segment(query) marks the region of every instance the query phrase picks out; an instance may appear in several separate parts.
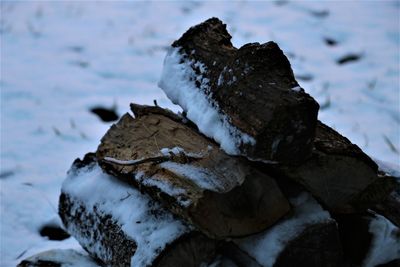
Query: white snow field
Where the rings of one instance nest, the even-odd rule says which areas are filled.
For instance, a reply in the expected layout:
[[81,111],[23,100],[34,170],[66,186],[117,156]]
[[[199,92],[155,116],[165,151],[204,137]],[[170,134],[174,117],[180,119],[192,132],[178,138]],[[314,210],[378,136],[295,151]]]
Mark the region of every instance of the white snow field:
[[[357,144],[372,157],[393,165],[399,164],[400,138],[399,53],[400,45],[399,28],[400,1],[280,1],[256,2],[237,1],[225,2],[189,2],[185,1],[161,2],[44,1],[14,2],[2,0],[0,21],[1,53],[1,147],[0,188],[0,266],[14,266],[23,259],[36,253],[54,248],[61,249],[75,248],[79,252],[84,253],[73,237],[62,241],[52,241],[39,235],[39,228],[48,223],[59,223],[57,208],[61,185],[73,160],[96,148],[101,138],[111,124],[102,122],[87,110],[95,106],[116,107],[120,115],[129,111],[129,103],[152,104],[154,98],[162,106],[177,111],[181,109],[172,104],[157,85],[160,78],[167,47],[191,26],[215,15],[228,24],[228,29],[233,36],[232,42],[237,48],[248,42],[276,41],[289,58],[300,85],[321,104],[319,118]],[[343,64],[336,64],[337,60],[349,54],[359,55],[361,59]]]

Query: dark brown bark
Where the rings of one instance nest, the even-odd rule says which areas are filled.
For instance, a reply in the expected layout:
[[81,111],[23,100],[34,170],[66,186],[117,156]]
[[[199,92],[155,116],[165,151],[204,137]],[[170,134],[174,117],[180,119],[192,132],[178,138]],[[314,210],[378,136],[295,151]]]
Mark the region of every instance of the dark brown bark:
[[[253,137],[256,141],[256,145],[242,144],[240,148],[241,154],[253,159],[269,160],[292,164],[302,162],[310,156],[314,137],[319,105],[314,99],[299,88],[292,90],[292,88],[299,86],[294,77],[290,64],[288,60],[276,43],[270,42],[263,44],[255,43],[247,44],[238,49],[234,47],[230,41],[231,37],[226,29],[226,25],[217,18],[213,18],[191,28],[178,40],[171,45],[178,48],[186,61],[191,61],[191,66],[196,73],[210,80],[204,93],[219,107],[221,112],[229,117],[231,124],[243,132]],[[198,70],[197,62],[202,63],[207,69],[203,72]],[[198,85],[198,90],[203,90]]]
[[[222,238],[236,236],[243,236],[262,231],[272,224],[289,211],[289,205],[273,178],[250,167],[244,159],[228,156],[214,143],[200,134],[191,127],[177,121],[175,115],[160,114],[158,106],[153,113],[151,107],[144,108],[136,107],[135,119],[128,114],[124,115],[118,123],[112,127],[103,138],[97,152],[97,156],[104,170],[144,191],[154,199],[159,201],[176,215],[193,224],[209,236],[216,238]],[[122,165],[111,162],[107,157],[122,160],[138,160],[149,159],[140,164]],[[161,155],[160,149],[178,147],[184,150],[177,154]],[[182,169],[194,172],[185,174]],[[171,192],[168,188],[173,188],[175,192]]]
[[[127,236],[121,228],[117,220],[110,215],[104,215],[98,210],[86,210],[83,203],[69,197],[68,195],[62,194],[60,198],[60,214],[63,221],[67,228],[75,228],[74,233],[70,232],[79,241],[86,240],[80,244],[88,251],[91,256],[106,266],[130,266],[131,258],[137,250],[136,242]],[[211,240],[207,238],[199,232],[190,232],[184,234],[164,249],[159,251],[159,255],[150,266],[164,267],[187,266],[197,267],[202,263],[212,260],[217,248],[217,242]],[[72,208],[74,209],[79,205],[79,213],[74,213],[70,212]],[[107,255],[97,252],[99,247],[103,250],[107,251]],[[93,222],[99,222],[94,227]]]

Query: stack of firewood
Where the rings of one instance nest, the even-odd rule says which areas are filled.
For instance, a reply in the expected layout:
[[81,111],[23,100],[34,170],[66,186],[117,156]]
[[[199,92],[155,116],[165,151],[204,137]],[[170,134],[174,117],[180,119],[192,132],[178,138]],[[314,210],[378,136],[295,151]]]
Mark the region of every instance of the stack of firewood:
[[238,49],[233,47],[225,25],[219,19],[213,18],[190,29],[171,46],[165,59],[163,73],[159,85],[171,100],[182,107],[183,113],[176,114],[157,105],[149,106],[131,104],[132,115],[127,113],[105,133],[96,152],[75,161],[63,185],[59,206],[59,213],[67,230],[94,259],[107,266],[231,266],[373,266],[385,263],[385,266],[398,266],[400,254],[400,190],[396,179],[378,169],[378,165],[358,147],[331,128],[317,120],[319,105],[295,80],[289,61],[276,43],[250,43]]

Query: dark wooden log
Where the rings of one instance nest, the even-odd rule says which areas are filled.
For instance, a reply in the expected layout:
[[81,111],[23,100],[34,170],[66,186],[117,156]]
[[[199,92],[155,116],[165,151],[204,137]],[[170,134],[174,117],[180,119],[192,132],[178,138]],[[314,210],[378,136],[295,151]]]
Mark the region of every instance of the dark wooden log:
[[319,267],[324,266],[326,267],[343,266],[343,258],[340,241],[339,242],[336,222],[332,221],[327,223],[322,223],[308,226],[300,235],[290,242],[283,252],[279,255],[273,267],[300,266],[312,266]]
[[203,232],[214,238],[219,238],[244,236],[264,230],[289,211],[289,205],[273,178],[250,167],[245,159],[230,156],[225,153],[213,142],[203,136],[192,127],[177,121],[176,115],[161,114],[159,108],[143,107],[133,105],[136,118],[132,118],[129,114],[124,115],[118,123],[112,126],[103,138],[96,154],[103,169],[109,173],[129,183],[150,195],[153,199],[157,200],[175,214],[197,227]]
[[318,123],[314,145],[315,147],[311,158],[299,166],[276,165],[272,167],[276,173],[288,177],[302,185],[329,210],[336,213],[344,213],[361,212],[378,204],[383,202],[396,186],[395,180],[391,177],[380,175],[377,165],[357,146],[353,144],[346,138],[341,135],[334,130],[320,122]]
[[[295,79],[289,61],[276,43],[270,42],[263,44],[255,43],[247,44],[238,49],[232,46],[230,34],[226,31],[226,25],[216,18],[212,18],[191,28],[178,40],[174,42],[164,61],[164,67],[163,76],[159,84],[171,100],[182,107],[189,118],[199,127],[200,131],[213,138],[229,153],[244,155],[251,159],[282,162],[288,164],[296,164],[303,161],[309,157],[311,153],[319,107],[318,103],[301,88]],[[210,131],[210,121],[204,118],[207,114],[203,100],[218,112],[236,146],[236,150],[229,149],[215,132]],[[191,101],[187,91],[197,91],[198,97]]]
[[336,222],[330,216],[328,212],[324,211],[314,199],[309,195],[304,193],[295,199],[290,200],[293,206],[293,213],[288,215],[271,228],[259,234],[242,239],[235,239],[234,242],[245,253],[234,253],[241,256],[240,261],[247,254],[250,258],[247,257],[246,262],[253,258],[262,266],[266,267],[307,266],[313,266],[317,267],[324,266],[344,266],[343,255]]
[[[194,266],[198,266],[202,263],[210,262],[214,258],[218,243],[209,239],[186,224],[175,218],[147,196],[128,185],[104,173],[98,165],[93,154],[88,154],[83,161],[76,161],[63,185],[59,205],[59,214],[68,232],[75,237],[85,250],[94,258],[106,266]],[[88,165],[82,163],[93,161]]]

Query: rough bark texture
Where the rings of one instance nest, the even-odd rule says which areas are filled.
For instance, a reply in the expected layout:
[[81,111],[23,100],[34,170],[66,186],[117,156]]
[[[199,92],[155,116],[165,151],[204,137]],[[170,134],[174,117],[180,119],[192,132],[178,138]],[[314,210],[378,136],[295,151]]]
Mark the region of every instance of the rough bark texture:
[[[230,41],[231,37],[226,29],[226,25],[217,18],[213,18],[191,28],[178,40],[171,45],[180,48],[180,52],[187,61],[193,60],[192,67],[195,72],[209,79],[208,89],[203,92],[219,106],[221,112],[229,117],[231,124],[243,132],[253,137],[256,141],[255,145],[242,145],[240,149],[242,154],[255,159],[269,160],[293,164],[303,161],[310,156],[314,137],[319,104],[301,88],[291,89],[298,86],[288,60],[276,43],[270,42],[264,44],[254,43],[247,44],[238,49],[234,47]],[[201,74],[195,62],[200,62],[205,65],[206,71]]]
[[[107,266],[130,266],[131,258],[134,254],[136,250],[136,243],[126,235],[120,227],[116,218],[110,216],[102,216],[95,210],[85,210],[83,203],[78,213],[70,213],[72,207],[80,204],[76,200],[72,200],[66,195],[62,194],[60,198],[60,214],[63,221],[67,228],[74,228],[80,234],[72,233],[80,242],[83,237],[86,240],[81,244],[88,253],[97,260]],[[205,262],[210,261],[215,253],[217,243],[209,239],[197,232],[191,232],[185,234],[176,240],[165,249],[161,251],[158,257],[151,266],[167,267],[184,266],[191,266],[196,267]],[[99,253],[99,248],[108,253]],[[92,222],[100,222],[95,224]]]
[[312,157],[301,165],[296,167],[286,166],[280,165],[275,167],[276,172],[288,177],[301,184],[329,210],[338,213],[348,213],[365,210],[372,207],[386,199],[388,195],[392,192],[396,184],[393,178],[379,175],[377,165],[357,146],[353,144],[347,139],[329,127],[320,122],[318,122]]
[[[62,192],[59,202],[59,214],[66,228],[80,243],[89,254],[103,265],[110,266],[131,266],[131,258],[137,252],[138,245],[134,238],[130,237],[121,227],[125,223],[120,221],[112,215],[101,209],[101,206],[95,205],[92,209],[88,209],[83,200],[76,196],[71,196],[66,193]],[[157,251],[158,255],[149,266],[165,267],[186,266],[198,267],[202,263],[211,261],[215,255],[215,251],[217,250],[218,242],[212,240],[197,231],[192,230],[188,232],[183,232],[172,241],[168,243],[166,247]],[[76,168],[82,167],[96,160],[93,154],[88,154],[83,161],[78,160],[72,165]],[[156,211],[152,210],[153,215],[160,218],[163,211]],[[118,205],[118,203],[114,203],[116,209],[122,209]],[[132,221],[132,227],[139,222]]]
[[[84,205],[84,203],[80,203],[79,200],[74,199],[65,194],[61,194],[59,202],[59,213],[62,220],[67,229],[80,243],[89,254],[106,265],[111,266],[130,266],[131,258],[134,254],[137,247],[135,241],[129,238],[122,230],[114,218],[110,215],[106,216],[102,215],[97,209],[91,210],[87,210]],[[78,205],[79,207],[77,211],[73,211]],[[107,251],[107,253],[103,253],[103,251]]]
[[312,225],[303,231],[300,235],[290,242],[276,260],[274,267],[300,266],[317,267],[338,267],[343,266],[343,256],[341,244],[339,239],[337,226],[335,222],[333,221],[328,223],[323,223]]
[[[243,236],[262,231],[274,223],[290,210],[288,202],[281,192],[274,179],[250,167],[244,159],[228,156],[214,143],[197,132],[193,128],[178,121],[176,115],[161,114],[159,108],[134,106],[135,119],[128,114],[124,115],[118,123],[112,127],[103,138],[97,152],[97,156],[103,169],[107,172],[135,186],[149,194],[152,198],[161,202],[174,213],[200,229],[211,237],[220,238],[235,236]],[[107,157],[122,160],[140,160],[140,164],[128,165],[120,165],[107,160]],[[184,150],[176,154],[164,155],[160,153],[162,148],[173,148],[178,147]]]

